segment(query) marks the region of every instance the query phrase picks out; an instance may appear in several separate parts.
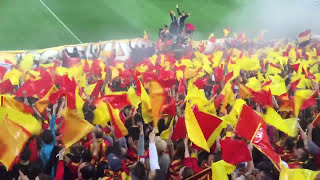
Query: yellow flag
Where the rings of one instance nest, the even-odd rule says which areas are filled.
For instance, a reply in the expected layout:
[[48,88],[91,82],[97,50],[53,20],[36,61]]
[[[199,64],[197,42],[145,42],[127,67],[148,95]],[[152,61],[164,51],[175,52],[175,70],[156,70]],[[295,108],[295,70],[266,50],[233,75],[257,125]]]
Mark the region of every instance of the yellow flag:
[[11,81],[12,85],[19,85],[19,80],[22,74],[21,72],[16,69],[12,69],[12,70],[6,73],[3,79],[4,80],[10,79],[9,80]]
[[147,93],[141,82],[140,81],[141,87],[141,100],[142,112],[142,116],[144,120],[145,124],[146,123],[152,122],[152,117],[153,119],[152,113],[152,109],[149,95]]
[[270,91],[271,89],[271,94],[274,95],[279,96],[286,93],[287,91],[284,79],[278,75],[274,76],[269,76],[269,77],[272,81],[273,82],[269,85]]
[[260,91],[261,89],[261,83],[254,77],[250,78],[249,78],[247,83],[246,86],[256,92]]
[[63,134],[62,141],[67,149],[69,147],[72,145],[77,142],[82,138],[92,131],[92,129],[95,127],[87,121],[79,117],[78,112],[77,114],[76,110],[73,110],[66,108],[63,113],[63,116],[65,120],[65,128]]
[[138,106],[141,102],[141,98],[137,95],[134,88],[132,87],[131,86],[128,90],[127,94],[128,96],[128,98],[131,104],[136,108],[138,108]]
[[12,121],[7,117],[5,117],[0,119],[0,131],[2,134],[0,137],[0,149],[1,147],[0,156],[0,160],[7,169],[11,168],[12,164],[17,156],[19,156],[19,155],[25,144],[28,141],[30,134],[26,133],[19,125]]
[[118,68],[111,66],[110,67],[112,71],[112,77],[110,78],[114,79],[119,76],[119,73]]
[[3,119],[5,119],[6,116],[13,122],[18,124],[24,128],[29,132],[32,134],[40,134],[41,128],[41,122],[38,121],[33,115],[24,113],[16,110],[16,109],[1,107],[0,110],[0,120]]
[[32,67],[33,65],[34,55],[30,54],[28,54],[24,56],[24,58],[20,63],[20,67],[24,69],[24,71],[29,71]]
[[185,79],[193,78],[194,77],[198,74],[198,70],[197,69],[187,68],[186,68],[184,72],[184,75]]
[[152,109],[153,121],[153,126],[156,127],[157,127],[160,116],[160,111],[165,101],[165,93],[163,88],[159,83],[155,81],[151,81],[150,84],[150,100]]
[[188,91],[187,95],[185,99],[185,101],[190,101],[188,102],[192,105],[197,105],[200,111],[205,111],[206,113],[206,109],[205,106],[209,104],[209,103],[206,97],[203,89],[199,90],[192,82],[189,82],[188,85]]
[[237,62],[240,64],[240,68],[243,70],[251,71],[255,71],[261,69],[259,62],[259,59],[256,57],[251,58],[247,57],[243,57]]
[[320,171],[313,171],[306,169],[288,169],[287,167],[283,166],[281,168],[279,180],[313,180],[316,178],[316,177],[318,173],[319,175]]
[[269,65],[268,68],[266,75],[267,73],[267,75],[272,74],[273,75],[282,73],[281,72],[281,70],[271,65]]
[[189,138],[194,144],[203,149],[209,152],[210,151],[206,140],[199,125],[191,107],[192,106],[188,103],[190,102],[186,102],[185,113],[185,121],[187,133]]
[[232,111],[234,111],[236,115],[240,115],[243,105],[247,103],[242,99],[236,99],[235,103],[234,103]]
[[213,163],[212,164],[212,179],[225,180],[229,180],[228,175],[232,173],[236,168],[235,166],[224,161],[225,160],[220,160],[220,161]]
[[95,110],[93,111],[94,115],[93,124],[97,124],[103,126],[103,127],[106,126],[106,125],[111,119],[109,112],[109,110],[107,104],[102,101],[99,101],[97,106]]
[[162,131],[162,133],[160,135],[161,139],[166,140],[168,140],[169,137],[171,132],[171,129],[173,125],[174,117],[171,121],[169,126],[166,130]]
[[282,118],[273,108],[269,107],[268,106],[267,112],[264,119],[267,123],[268,124],[273,126],[279,130],[289,135],[289,136],[296,137],[297,135],[297,118],[283,119]]
[[141,64],[141,65],[136,67],[136,70],[141,73],[146,72],[148,70],[148,66]]
[[88,85],[84,87],[84,93],[87,95],[91,95],[91,94],[93,91],[96,85],[96,83],[94,84]]

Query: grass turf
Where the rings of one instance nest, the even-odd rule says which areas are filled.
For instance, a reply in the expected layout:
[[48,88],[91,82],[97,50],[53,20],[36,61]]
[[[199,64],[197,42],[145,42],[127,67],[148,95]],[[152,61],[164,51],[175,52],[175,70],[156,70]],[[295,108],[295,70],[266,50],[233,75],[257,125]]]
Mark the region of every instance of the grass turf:
[[[237,0],[222,1],[218,0],[116,0],[42,0],[70,29],[82,42],[93,42],[101,40],[123,39],[130,38],[143,37],[143,32],[145,29],[152,39],[156,39],[159,28],[166,24],[170,25],[169,9],[175,10],[175,5],[179,4],[181,9],[192,13],[191,17],[186,20],[195,24],[197,31],[194,36],[195,39],[206,39],[211,32],[219,30],[222,34],[222,29],[229,25],[224,20],[229,13],[244,4]],[[61,45],[78,43],[76,39],[68,32],[38,0],[1,0],[0,9],[0,50],[30,49],[43,48]]]
[[[253,15],[257,13],[254,9],[248,9],[247,6],[260,1],[242,0],[42,0],[70,29],[82,42],[96,42],[102,40],[111,40],[143,37],[143,32],[145,29],[153,41],[157,38],[159,28],[166,24],[170,25],[169,9],[175,10],[175,5],[179,4],[180,8],[192,14],[187,20],[195,25],[196,29],[193,38],[197,40],[206,39],[210,33],[215,32],[217,37],[222,37],[224,27],[230,27],[231,31],[239,32],[242,31],[255,33],[265,27],[257,25],[258,19]],[[31,49],[43,48],[62,45],[79,43],[40,2],[39,0],[0,0],[0,50]],[[246,8],[246,13],[242,11]]]

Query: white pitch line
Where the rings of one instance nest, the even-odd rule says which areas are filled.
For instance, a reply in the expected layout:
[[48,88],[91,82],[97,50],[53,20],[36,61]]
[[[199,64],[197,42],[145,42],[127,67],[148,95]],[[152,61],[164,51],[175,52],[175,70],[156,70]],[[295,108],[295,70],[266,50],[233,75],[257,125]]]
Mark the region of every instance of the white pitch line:
[[50,13],[65,27],[71,34],[74,38],[82,44],[82,41],[68,28],[55,14],[42,0],[39,1],[44,5],[42,6],[45,6]]

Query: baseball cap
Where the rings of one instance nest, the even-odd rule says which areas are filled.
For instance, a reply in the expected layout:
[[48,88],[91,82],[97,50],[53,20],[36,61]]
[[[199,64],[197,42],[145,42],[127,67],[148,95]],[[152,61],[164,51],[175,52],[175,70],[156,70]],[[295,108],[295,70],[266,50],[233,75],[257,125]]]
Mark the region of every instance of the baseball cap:
[[120,170],[122,167],[122,163],[121,159],[114,154],[115,153],[110,153],[107,157],[108,162],[110,167],[110,170],[115,171],[115,172]]

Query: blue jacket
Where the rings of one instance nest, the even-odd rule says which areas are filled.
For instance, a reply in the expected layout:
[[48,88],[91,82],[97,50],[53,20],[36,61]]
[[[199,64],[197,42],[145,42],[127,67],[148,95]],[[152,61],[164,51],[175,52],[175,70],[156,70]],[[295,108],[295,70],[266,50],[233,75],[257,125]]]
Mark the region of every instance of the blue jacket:
[[55,144],[55,136],[56,120],[56,116],[53,114],[51,118],[50,125],[50,131],[52,132],[53,136],[53,141],[49,144],[44,144],[43,142],[41,148],[40,153],[40,157],[42,164],[44,170],[50,158],[50,156]]

